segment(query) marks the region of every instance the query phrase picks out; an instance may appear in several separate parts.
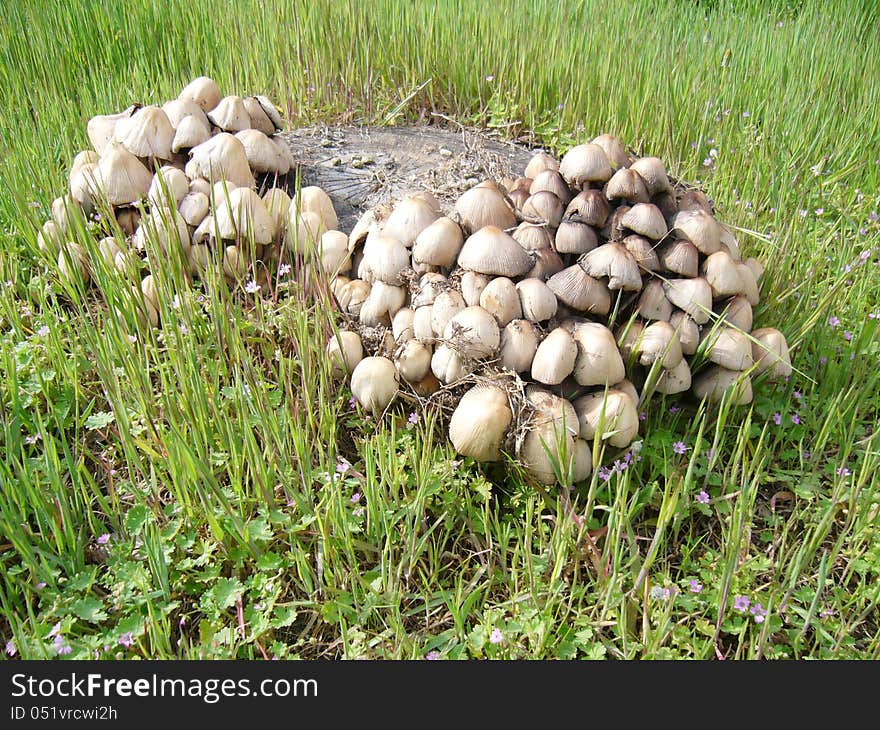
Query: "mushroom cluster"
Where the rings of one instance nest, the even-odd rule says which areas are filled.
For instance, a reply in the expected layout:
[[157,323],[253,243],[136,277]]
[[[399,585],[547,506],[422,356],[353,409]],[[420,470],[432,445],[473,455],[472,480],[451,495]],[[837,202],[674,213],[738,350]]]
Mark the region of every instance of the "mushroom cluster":
[[625,449],[638,437],[640,408],[653,393],[673,395],[689,391],[714,403],[726,393],[735,405],[752,401],[752,376],[782,378],[792,372],[786,339],[776,328],[752,329],[752,307],[758,303],[762,265],[754,258],[743,259],[734,232],[715,218],[710,200],[699,190],[671,181],[660,158],[631,156],[617,138],[606,134],[571,149],[558,161],[544,152],[533,155],[521,178],[482,182],[464,192],[445,212],[435,196],[423,191],[367,211],[349,234],[346,255],[333,258],[332,289],[343,318],[342,330],[330,339],[327,350],[339,377],[350,374],[353,395],[361,405],[377,416],[402,394],[429,399],[438,393],[454,396],[448,436],[457,452],[480,461],[500,460],[503,452],[513,453],[539,482],[576,482],[590,476],[594,441]]
[[[285,182],[293,161],[289,149],[276,134],[283,126],[282,116],[272,102],[264,96],[224,96],[211,78],[199,77],[183,88],[178,97],[162,105],[134,105],[117,114],[95,116],[88,121],[87,134],[93,148],[76,154],[70,170],[67,193],[53,201],[50,218],[36,235],[39,249],[56,259],[61,277],[91,279],[97,264],[74,238],[78,230],[96,231],[99,240],[97,250],[109,270],[128,278],[139,318],[157,326],[159,318],[158,289],[145,252],[150,242],[162,255],[177,256],[188,276],[199,277],[211,265],[231,281],[243,278],[252,261],[276,259],[285,245],[290,249],[301,245],[300,230],[288,231],[291,202]],[[293,215],[300,229],[311,224]]]
[[[319,187],[288,188],[291,154],[281,138],[282,116],[267,97],[223,96],[214,80],[201,76],[163,106],[133,106],[118,114],[92,117],[86,129],[93,148],[75,155],[66,194],[53,201],[52,215],[36,236],[39,248],[56,259],[61,277],[89,281],[101,265],[110,275],[124,277],[141,324],[160,324],[160,267],[151,266],[156,255],[174,258],[189,278],[205,278],[206,271],[239,283],[256,267],[296,260],[323,279],[341,318],[326,348],[335,376],[350,379],[351,391],[361,406],[378,417],[399,397],[448,406],[450,440],[459,454],[490,462],[512,453],[538,481],[574,483],[591,475],[595,443],[623,449],[638,438],[640,409],[653,394],[684,394],[715,401],[726,395],[737,405],[751,401],[753,376],[781,379],[792,372],[786,339],[776,328],[751,329],[763,266],[754,258],[743,259],[733,230],[716,220],[711,202],[701,191],[671,180],[660,158],[632,156],[617,138],[606,134],[571,149],[559,161],[542,151],[531,158],[522,177],[478,183],[444,205],[424,190],[365,211],[349,234],[341,231],[332,199]],[[85,229],[100,238],[91,255],[75,239]]]

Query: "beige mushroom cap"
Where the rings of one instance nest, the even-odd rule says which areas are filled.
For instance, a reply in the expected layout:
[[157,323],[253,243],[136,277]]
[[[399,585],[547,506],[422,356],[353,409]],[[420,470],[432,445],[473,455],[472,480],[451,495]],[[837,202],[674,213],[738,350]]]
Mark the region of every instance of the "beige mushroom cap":
[[551,170],[558,171],[560,162],[546,152],[538,152],[530,159],[525,168],[524,173],[524,177],[534,179],[537,175],[546,170]]
[[694,278],[692,279],[671,279],[664,283],[663,287],[666,295],[671,303],[691,316],[697,324],[704,324],[709,321],[712,310],[712,290],[704,278]]
[[99,155],[103,155],[106,149],[114,139],[115,129],[118,122],[131,116],[136,110],[137,106],[132,106],[122,112],[109,115],[97,115],[89,119],[87,126],[87,134],[94,149]]
[[611,178],[606,185],[604,191],[606,197],[610,200],[623,200],[635,203],[647,203],[651,200],[643,179],[636,171],[628,168],[620,168]]
[[208,119],[215,125],[224,131],[234,133],[251,128],[250,119],[242,97],[231,95],[221,99],[219,103],[207,113]]
[[753,338],[758,341],[752,343],[752,354],[756,367],[756,373],[770,372],[770,376],[774,379],[782,379],[791,375],[792,369],[788,346],[784,335],[778,330],[774,328],[761,328],[752,333]]
[[641,294],[636,306],[636,310],[641,317],[647,320],[669,321],[672,314],[673,306],[665,294],[663,283],[658,279],[651,279],[644,284]]
[[443,216],[438,218],[420,231],[414,241],[412,252],[413,262],[448,268],[454,266],[463,243],[463,237],[461,229],[456,223],[447,217]]
[[341,378],[352,371],[363,358],[364,351],[361,337],[355,332],[343,330],[329,340],[326,349],[326,353],[331,364],[331,371],[336,378]]
[[268,137],[262,132],[256,129],[245,129],[235,134],[244,147],[246,156],[250,166],[255,172],[284,175],[290,170],[290,161],[288,156]]
[[566,209],[563,220],[583,223],[591,226],[602,227],[613,210],[601,190],[590,189],[583,191],[573,198]]
[[629,167],[639,174],[645,182],[648,192],[652,196],[662,192],[670,190],[671,188],[665,167],[662,161],[656,157],[646,157],[635,160]]
[[185,86],[177,98],[190,101],[197,103],[202,110],[207,111],[215,108],[221,99],[221,93],[217,84],[213,80],[208,77],[203,76],[195,79]]
[[576,264],[560,271],[549,278],[547,284],[561,302],[565,305],[579,311],[590,312],[600,315],[608,314],[611,307],[611,298],[609,290],[605,284],[587,274],[580,265]]
[[172,153],[177,153],[185,149],[193,148],[211,139],[210,128],[207,124],[202,122],[194,116],[190,115],[181,120],[176,128],[171,147]]
[[566,153],[560,162],[559,172],[568,183],[576,185],[596,182],[603,183],[610,179],[613,173],[607,157],[603,148],[596,144],[588,143],[575,146]]
[[338,229],[338,218],[331,198],[321,187],[312,185],[300,188],[297,194],[292,197],[290,209],[291,224],[299,211],[315,213],[319,216],[324,227],[328,230]]
[[659,376],[655,385],[655,390],[660,393],[668,395],[672,395],[685,392],[692,387],[692,376],[689,364],[686,359],[682,358],[678,364],[674,368],[668,369],[661,369]]
[[218,134],[192,149],[190,154],[191,158],[186,167],[186,174],[190,179],[201,177],[214,181],[225,179],[239,187],[252,188],[255,182],[249,164],[244,146],[241,141],[231,134],[223,132]]
[[559,326],[549,333],[545,339],[539,344],[532,363],[531,376],[535,381],[549,385],[558,385],[573,372],[578,351],[577,345],[569,332]]
[[747,334],[733,328],[721,325],[708,329],[704,336],[706,354],[709,360],[727,369],[740,371],[747,370],[753,366],[751,341]]
[[94,172],[95,185],[110,205],[115,206],[128,204],[143,198],[148,194],[153,175],[141,161],[118,142],[111,142],[105,150]]
[[622,215],[619,222],[620,226],[652,240],[659,240],[667,235],[667,226],[662,214],[655,205],[648,203],[637,203]]
[[537,278],[529,278],[516,283],[515,288],[519,298],[522,316],[532,322],[542,322],[552,318],[557,313],[558,303],[556,296],[546,283]]
[[172,155],[172,142],[176,133],[164,111],[158,106],[146,106],[137,110],[129,117],[121,119],[116,123],[114,131],[114,139],[119,142],[129,151],[138,157],[143,158],[153,157],[163,159],[170,159]]
[[256,97],[251,96],[243,99],[244,106],[249,118],[250,128],[257,130],[266,135],[269,136],[275,133],[276,129],[275,125],[268,116]]
[[649,366],[659,359],[664,369],[672,369],[680,363],[683,357],[681,345],[677,332],[671,324],[665,321],[656,321],[644,328],[634,350],[638,353],[640,363],[645,366]]
[[499,358],[500,365],[515,372],[521,373],[530,371],[538,345],[538,331],[532,322],[522,319],[517,319],[508,323],[502,331]]
[[249,188],[238,187],[229,192],[228,197],[215,201],[214,222],[221,238],[231,239],[258,244],[270,244],[275,237],[275,223],[259,195]]
[[706,257],[702,267],[703,276],[712,288],[713,297],[717,299],[733,296],[743,292],[744,286],[736,263],[728,253],[720,250]]
[[473,233],[490,225],[503,231],[516,227],[517,221],[514,212],[502,195],[494,188],[477,186],[467,191],[460,196],[455,205],[455,214],[466,233]]
[[595,278],[608,278],[608,289],[615,290],[639,291],[642,287],[641,274],[637,263],[624,245],[617,243],[606,243],[581,256],[579,263],[589,275]]
[[507,277],[496,277],[490,281],[480,294],[479,305],[496,318],[500,327],[505,327],[512,319],[520,319],[523,315],[517,286]]
[[700,256],[699,251],[690,241],[680,240],[667,240],[658,247],[658,256],[659,262],[664,271],[670,272],[689,278],[693,278],[699,275],[699,262]]
[[500,330],[497,322],[493,316],[480,306],[470,306],[456,313],[447,323],[443,331],[443,337],[447,345],[452,347],[466,359],[473,359],[493,357],[498,351],[500,344]]
[[746,405],[752,401],[753,395],[750,377],[744,372],[729,370],[715,364],[694,378],[692,389],[696,397],[700,399],[706,398],[713,403],[721,400],[725,393],[730,392],[733,405]]
[[398,373],[394,364],[390,359],[383,357],[366,357],[357,364],[352,372],[351,383],[351,389],[354,396],[359,403],[377,417],[395,400],[399,391]]
[[618,138],[613,135],[605,133],[594,138],[591,142],[603,149],[612,168],[615,170],[628,167],[632,161],[627,153],[623,144]]
[[672,228],[678,237],[691,241],[704,255],[710,255],[720,250],[721,243],[720,238],[720,226],[714,217],[704,209],[694,209],[692,210],[682,211],[675,215],[672,221]]
[[449,437],[456,452],[482,462],[495,461],[501,458],[501,446],[506,432],[512,420],[512,413],[506,391],[495,385],[482,383],[475,386],[463,395],[450,420],[449,427]]
[[520,276],[532,267],[532,260],[515,239],[497,227],[489,225],[479,229],[466,240],[458,256],[458,264],[465,269],[488,275],[514,277]]
[[385,221],[382,230],[382,235],[388,236],[398,239],[408,248],[412,247],[418,235],[433,223],[440,218],[440,211],[421,197],[410,197],[405,198],[397,203],[389,216]]
[[576,325],[571,333],[577,347],[577,355],[573,372],[574,380],[581,386],[610,385],[625,379],[625,367],[613,333],[601,323],[584,322]]
[[582,254],[594,250],[598,245],[598,238],[593,228],[587,224],[571,220],[564,220],[557,229],[554,242],[556,251],[560,253],[571,253]]
[[610,388],[606,391],[601,391],[577,398],[573,403],[578,419],[580,438],[587,440],[597,439],[606,440],[615,448],[625,448],[634,440],[638,433],[638,413],[631,397],[622,391]]

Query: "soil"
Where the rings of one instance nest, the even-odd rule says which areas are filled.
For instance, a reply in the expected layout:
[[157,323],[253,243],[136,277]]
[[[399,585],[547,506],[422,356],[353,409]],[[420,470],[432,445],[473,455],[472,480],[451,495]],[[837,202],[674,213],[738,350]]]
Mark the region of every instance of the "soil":
[[308,127],[281,134],[293,153],[303,184],[319,186],[331,196],[338,216],[340,230],[349,232],[364,211],[380,203],[400,198],[411,192],[428,189],[446,207],[465,190],[486,179],[500,181],[504,176],[519,177],[534,152],[522,146],[499,139],[486,132],[461,128],[457,131],[435,126],[420,125],[403,127]]

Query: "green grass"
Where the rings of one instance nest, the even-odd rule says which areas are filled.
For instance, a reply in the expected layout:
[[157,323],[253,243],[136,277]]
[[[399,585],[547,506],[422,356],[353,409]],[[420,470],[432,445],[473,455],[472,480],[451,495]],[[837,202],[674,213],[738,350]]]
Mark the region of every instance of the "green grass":
[[[873,2],[824,2],[476,3],[190,2],[44,3],[19,0],[6,6],[0,37],[0,569],[0,636],[26,658],[56,657],[56,633],[76,657],[422,657],[434,649],[444,657],[880,657],[878,511],[878,345],[880,210],[880,59],[863,45],[880,30]],[[88,146],[84,124],[91,115],[173,97],[187,80],[205,72],[230,93],[265,93],[280,103],[291,125],[320,122],[401,123],[441,114],[558,149],[608,130],[643,152],[661,156],[676,175],[705,185],[723,219],[739,227],[746,255],[759,255],[767,267],[755,325],[778,325],[788,337],[797,371],[788,384],[759,384],[752,407],[731,409],[653,400],[648,410],[639,462],[605,480],[597,475],[568,494],[536,487],[517,469],[459,463],[430,413],[412,428],[402,407],[378,425],[348,409],[349,392],[333,384],[321,353],[330,327],[324,302],[294,286],[250,296],[215,281],[195,290],[183,285],[178,262],[158,262],[166,327],[128,339],[135,322],[118,279],[99,269],[110,307],[93,287],[65,286],[35,248],[35,226],[46,219],[75,152]],[[733,607],[740,595],[768,610],[763,623]],[[596,450],[596,467],[621,456]]]

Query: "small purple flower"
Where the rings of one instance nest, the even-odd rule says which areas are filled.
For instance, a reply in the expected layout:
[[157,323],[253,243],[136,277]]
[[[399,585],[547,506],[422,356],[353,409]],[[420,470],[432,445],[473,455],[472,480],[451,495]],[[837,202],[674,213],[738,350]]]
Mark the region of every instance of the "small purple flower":
[[458,468],[462,463],[462,460],[459,460],[455,459],[450,461],[450,466],[453,470]]
[[683,441],[676,441],[673,445],[673,449],[674,453],[681,455],[685,454],[687,452],[688,448]]
[[29,445],[34,445],[37,441],[42,439],[40,432],[35,434],[31,435],[25,437],[25,443]]
[[179,620],[179,628],[183,628],[187,621],[187,620],[186,616],[182,616]]
[[751,607],[750,612],[754,618],[755,623],[759,624],[763,623],[766,617],[767,613],[766,609],[764,609],[760,603],[756,603]]
[[859,258],[861,262],[867,261],[870,256],[870,251],[868,250],[863,250],[860,254]]
[[420,420],[419,414],[415,412],[410,412],[407,423],[409,428],[410,427],[417,424]]
[[179,328],[180,331],[182,335],[186,336],[189,332],[188,328],[185,323],[180,323]]
[[798,425],[802,422],[801,421],[798,414],[797,413],[793,413],[791,417],[791,420],[793,424]]
[[59,636],[61,632],[61,622],[57,622],[50,631],[47,636],[47,638],[50,638]]
[[819,612],[819,617],[824,619],[832,617],[834,615],[834,611],[828,608],[824,608]]
[[794,390],[792,394],[794,398],[800,401],[802,401],[803,397],[801,392],[797,390]]
[[440,656],[439,651],[435,650],[430,650],[425,656],[425,660],[433,661],[434,660],[439,660]]
[[689,582],[689,590],[691,593],[698,594],[703,590],[703,586],[700,582],[695,579],[691,579]]
[[824,214],[824,208],[819,207],[821,208],[815,208],[815,214],[818,216],[820,216]]
[[703,166],[708,168],[713,166],[713,159],[710,157],[706,157],[703,162]]
[[863,227],[862,226],[859,230],[859,234],[862,236],[868,235],[867,234],[867,229]]
[[701,504],[708,504],[710,500],[710,496],[705,490],[701,490],[696,497],[696,501]]
[[493,644],[498,644],[502,643],[504,638],[502,633],[500,629],[494,628],[490,634],[489,641]]
[[749,608],[750,604],[750,600],[747,596],[741,595],[734,598],[734,609],[740,612],[746,612]]
[[290,264],[284,263],[279,268],[279,275],[284,276],[288,274],[291,270]]
[[487,82],[491,82],[494,81],[494,75],[488,75],[484,78]]
[[172,300],[171,307],[176,310],[180,308],[180,300],[179,295],[175,294]]
[[872,211],[869,215],[869,220],[876,223],[879,219],[880,221],[880,216],[877,211]]
[[60,656],[68,655],[72,653],[72,649],[67,643],[63,636],[59,635],[56,635],[53,642],[56,653]]
[[645,411],[641,411],[639,414],[639,420],[641,421],[645,421],[647,417],[647,415]]
[[351,410],[355,410],[357,406],[357,401],[356,399],[353,395],[349,400],[349,409]]
[[351,500],[351,502],[355,504],[359,503],[362,497],[361,493],[357,492],[356,492],[352,495]]
[[820,356],[819,361],[819,365],[823,365],[827,364],[828,360],[828,356]]
[[772,419],[775,425],[777,425],[777,426],[781,425],[782,419],[781,413],[777,412],[773,414]]
[[674,415],[675,414],[679,413],[681,410],[681,408],[677,406],[671,406],[669,409],[669,413]]
[[705,456],[707,460],[711,461],[714,458],[715,454],[715,450],[714,448],[710,448],[705,452]]
[[249,280],[245,286],[245,290],[247,293],[254,294],[261,290],[261,286],[257,284],[254,280]]
[[105,533],[99,536],[96,541],[98,545],[107,545],[110,541],[110,535]]
[[843,336],[846,341],[851,341],[853,336],[852,332],[848,331],[844,331]]
[[599,468],[598,473],[599,478],[604,482],[607,482],[610,478],[612,473],[607,467],[603,466]]
[[45,337],[50,333],[50,329],[48,326],[44,325],[37,330],[36,334],[41,337]]
[[14,656],[17,652],[14,642],[10,640],[5,643],[5,651],[7,655],[11,657]]
[[807,214],[808,216],[808,211],[804,209],[800,209],[798,212],[798,213],[802,218],[806,218]]
[[836,470],[836,474],[839,476],[847,477],[851,475],[851,471],[848,467],[842,466],[844,467],[840,467]]
[[748,111],[744,111],[742,115],[744,119],[745,118],[749,118],[750,116],[750,112]]
[[39,581],[35,586],[36,590],[41,590],[46,587],[47,583],[43,581]]
[[337,462],[336,469],[337,474],[343,474],[347,473],[350,469],[351,465],[349,461],[343,457],[340,457],[339,461]]
[[129,648],[133,645],[134,641],[132,632],[128,632],[121,635],[118,641],[119,644],[126,648]]
[[829,325],[833,328],[835,328],[840,325],[840,319],[836,316],[831,316],[828,321]]

